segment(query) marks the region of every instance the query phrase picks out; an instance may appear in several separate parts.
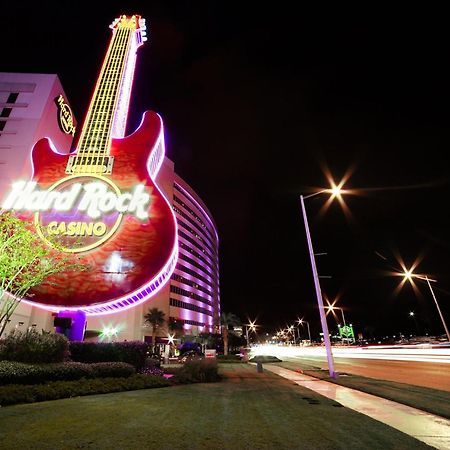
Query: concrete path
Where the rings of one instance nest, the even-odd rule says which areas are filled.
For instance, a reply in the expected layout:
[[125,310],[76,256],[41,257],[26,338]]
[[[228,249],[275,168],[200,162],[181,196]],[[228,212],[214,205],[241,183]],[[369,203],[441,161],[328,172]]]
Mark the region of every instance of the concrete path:
[[366,415],[401,431],[438,449],[450,450],[450,420],[404,405],[366,393],[342,386],[270,364],[263,364],[263,370],[267,370],[292,381],[304,387],[336,401],[346,407]]

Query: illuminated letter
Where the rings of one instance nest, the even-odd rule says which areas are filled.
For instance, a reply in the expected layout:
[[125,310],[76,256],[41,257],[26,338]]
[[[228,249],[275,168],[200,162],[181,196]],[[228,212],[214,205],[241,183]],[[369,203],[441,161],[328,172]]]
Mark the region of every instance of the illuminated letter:
[[106,233],[107,229],[106,225],[102,222],[98,222],[94,224],[93,230],[93,234],[98,237],[102,236]]
[[60,195],[56,198],[54,206],[56,210],[61,211],[69,211],[72,207],[81,189],[81,183],[75,183],[69,191],[60,193]]
[[13,184],[13,189],[6,199],[2,205],[4,209],[22,209],[29,196],[33,191],[37,183],[32,181],[28,182],[20,181]]
[[131,212],[136,211],[135,214],[140,220],[148,218],[148,213],[146,209],[146,205],[150,199],[150,195],[144,192],[145,186],[140,184],[135,187],[133,194],[132,200],[131,200],[127,211]]
[[56,235],[58,234],[57,227],[57,222],[55,221],[53,221],[49,223],[47,227],[47,231],[49,235]]
[[132,198],[132,194],[128,193],[123,193],[117,200],[117,204],[116,208],[118,212],[122,213],[126,211],[129,207],[129,203],[125,204],[126,201],[130,202]]
[[93,218],[97,218],[100,216],[100,212],[98,208],[98,204],[99,198],[105,195],[107,191],[106,187],[103,183],[99,182],[93,182],[84,186],[85,194],[82,199],[78,207],[79,211],[86,211],[89,216]]
[[92,222],[88,223],[83,222],[82,224],[81,222],[80,232],[79,234],[83,236],[92,236],[93,227],[93,223]]
[[100,198],[99,203],[99,207],[100,211],[104,212],[108,212],[113,210],[115,206],[117,201],[117,195],[111,192],[107,192],[104,196]]

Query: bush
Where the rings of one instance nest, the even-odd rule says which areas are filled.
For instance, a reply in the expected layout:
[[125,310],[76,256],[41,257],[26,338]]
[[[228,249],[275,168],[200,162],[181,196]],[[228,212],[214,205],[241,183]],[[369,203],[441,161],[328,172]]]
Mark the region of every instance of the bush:
[[161,377],[137,374],[127,378],[109,378],[88,380],[84,379],[75,381],[57,381],[49,383],[45,385],[9,385],[0,387],[0,406],[10,405],[20,403],[30,403],[49,400],[53,400],[77,396],[99,394],[124,391],[164,387],[171,385],[171,382]]
[[181,383],[211,382],[219,381],[221,378],[218,372],[218,368],[217,361],[201,359],[202,360],[192,360],[187,362],[180,368],[174,371],[174,376],[173,381]]
[[58,363],[52,364],[33,365],[16,362],[2,361],[0,364],[0,385],[5,384],[36,384],[45,383],[51,381],[60,381],[77,380],[83,378],[129,377],[135,373],[134,367],[126,363],[101,363],[89,364],[73,362]]
[[52,363],[61,362],[67,359],[69,355],[69,341],[64,335],[44,332],[40,333],[33,329],[24,332],[17,330],[12,330],[4,339],[0,341],[0,360],[5,360],[22,362],[27,363]]
[[70,348],[71,360],[86,363],[109,362],[124,362],[133,365],[138,370],[142,369],[145,365],[146,360],[149,349],[148,344],[141,341],[123,341],[125,342],[104,343],[82,342],[70,342]]

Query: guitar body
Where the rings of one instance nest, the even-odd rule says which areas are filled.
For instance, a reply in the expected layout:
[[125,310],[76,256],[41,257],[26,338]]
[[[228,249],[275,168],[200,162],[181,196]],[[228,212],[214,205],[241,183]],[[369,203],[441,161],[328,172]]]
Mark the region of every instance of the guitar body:
[[[149,174],[150,161],[154,173],[163,161],[164,153],[160,147],[164,145],[162,120],[155,112],[146,112],[139,128],[130,136],[120,139],[113,139],[109,154],[115,158],[111,175],[104,175],[123,192],[129,192],[138,184],[144,185],[150,196],[147,219],[139,218],[132,214],[124,213],[115,232],[101,244],[85,251],[77,253],[81,263],[89,266],[88,271],[69,271],[51,276],[42,284],[31,291],[28,300],[41,306],[57,309],[70,307],[74,309],[103,304],[113,305],[131,296],[138,295],[149,283],[158,279],[167,267],[174,266],[177,255],[177,242],[176,223],[172,208],[152,178],[156,173]],[[34,170],[33,180],[37,182],[40,189],[49,189],[59,181],[65,178],[82,178],[87,176],[69,175],[65,173],[68,156],[56,153],[52,148],[49,139],[42,139],[33,147],[32,158]],[[35,220],[29,214],[27,220]]]

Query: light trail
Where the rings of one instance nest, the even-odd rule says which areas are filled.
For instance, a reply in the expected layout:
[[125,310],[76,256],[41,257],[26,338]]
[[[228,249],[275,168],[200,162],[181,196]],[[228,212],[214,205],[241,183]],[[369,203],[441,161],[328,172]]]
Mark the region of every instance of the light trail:
[[[379,346],[355,347],[333,347],[332,350],[334,358],[351,358],[370,359],[389,360],[410,361],[440,363],[450,363],[450,347],[442,347],[420,344],[419,345]],[[317,346],[306,347],[300,346],[261,345],[253,347],[250,352],[250,357],[261,355],[275,356],[281,359],[284,357],[301,357],[306,358],[313,357],[326,357],[325,347]]]

